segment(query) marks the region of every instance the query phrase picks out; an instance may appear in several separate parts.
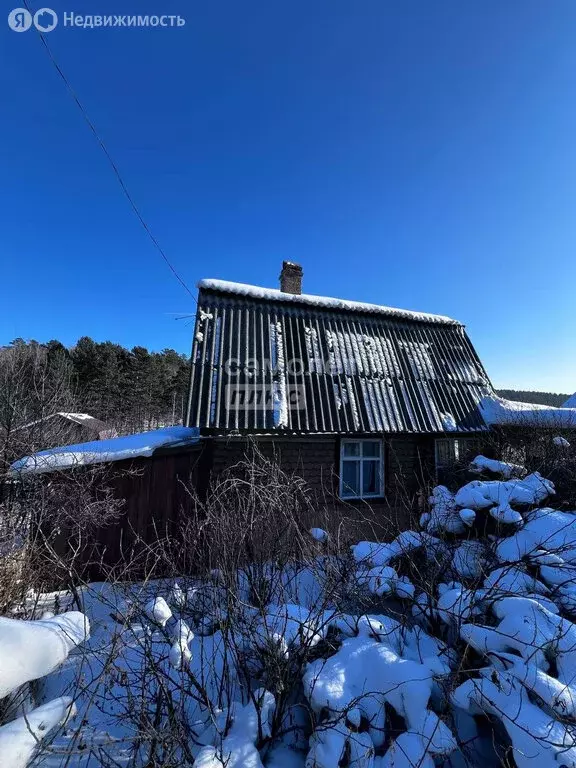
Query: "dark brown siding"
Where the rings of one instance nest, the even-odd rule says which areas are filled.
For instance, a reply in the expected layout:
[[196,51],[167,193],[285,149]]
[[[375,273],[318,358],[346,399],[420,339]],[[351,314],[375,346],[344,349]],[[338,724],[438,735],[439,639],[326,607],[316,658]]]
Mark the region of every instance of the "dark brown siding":
[[[198,490],[204,444],[185,449],[159,451],[149,458],[141,458],[118,462],[109,465],[105,478],[99,481],[100,486],[108,488],[115,498],[124,502],[115,521],[90,532],[88,540],[84,542],[81,560],[88,576],[93,579],[104,577],[110,568],[117,568],[119,576],[127,565],[134,568],[131,578],[140,570],[145,573],[146,567],[144,562],[146,546],[165,536],[175,534],[183,520],[194,513],[193,496],[186,489]],[[62,547],[66,550],[66,538],[62,537]]]
[[428,484],[433,472],[433,437],[408,435],[384,438],[385,496],[376,500],[343,502],[338,496],[340,440],[338,436],[293,437],[289,439],[265,438],[209,438],[190,448],[159,451],[153,457],[110,464],[106,484],[124,504],[117,520],[91,533],[82,557],[89,578],[102,578],[110,568],[116,568],[118,577],[129,563],[131,579],[140,571],[147,572],[150,564],[146,559],[146,545],[152,545],[160,538],[176,534],[182,522],[195,514],[193,497],[185,488],[193,489],[201,496],[210,493],[210,487],[224,471],[233,471],[234,465],[253,456],[255,449],[267,459],[274,459],[286,474],[300,476],[308,485],[312,502],[311,520],[302,521],[304,525],[316,525],[335,529],[343,525],[345,535],[352,538],[390,537],[412,525],[417,510],[418,492]]
[[434,458],[433,439],[426,436],[408,435],[385,440],[385,498],[366,501],[343,502],[338,497],[338,482],[340,439],[336,436],[309,437],[285,439],[254,439],[249,441],[235,438],[213,440],[212,479],[252,455],[254,446],[267,459],[275,458],[286,473],[297,475],[306,481],[314,498],[321,517],[326,511],[336,526],[342,518],[365,518],[369,524],[374,526],[379,535],[388,535],[409,527],[417,510],[419,490],[428,487],[434,471]]

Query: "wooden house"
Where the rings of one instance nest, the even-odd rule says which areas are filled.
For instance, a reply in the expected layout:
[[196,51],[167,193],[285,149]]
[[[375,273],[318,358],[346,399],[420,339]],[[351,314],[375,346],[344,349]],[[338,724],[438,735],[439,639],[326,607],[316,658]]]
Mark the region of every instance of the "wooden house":
[[378,518],[401,523],[418,490],[436,477],[437,470],[473,453],[488,428],[478,407],[482,399],[495,393],[462,323],[447,317],[301,293],[302,271],[301,266],[284,261],[279,291],[217,280],[200,281],[186,424],[198,428],[205,441],[205,469],[213,476],[237,462],[255,444],[264,455],[275,456],[282,467],[303,477],[322,499],[330,498],[335,505],[369,505]]
[[302,268],[284,261],[279,290],[209,279],[200,281],[185,426],[114,439],[66,446],[25,457],[11,466],[13,476],[71,470],[95,463],[113,465],[105,483],[124,504],[120,518],[90,536],[96,559],[109,567],[126,561],[136,544],[147,544],[172,533],[195,513],[195,497],[206,498],[215,479],[255,453],[276,461],[285,472],[303,478],[323,519],[338,521],[357,509],[371,530],[383,536],[407,528],[430,486],[449,478],[456,464],[465,482],[467,463],[497,435],[545,426],[539,438],[564,451],[556,430],[576,429],[576,409],[516,403],[498,398],[462,323],[448,317],[302,293]]

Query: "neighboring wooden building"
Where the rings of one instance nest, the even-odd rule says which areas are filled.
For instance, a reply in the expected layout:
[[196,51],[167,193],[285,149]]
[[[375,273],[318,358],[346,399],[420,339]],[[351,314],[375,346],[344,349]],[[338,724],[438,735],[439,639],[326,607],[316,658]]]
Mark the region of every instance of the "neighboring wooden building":
[[202,280],[199,284],[198,310],[192,354],[191,380],[186,424],[200,429],[210,456],[206,463],[213,476],[236,463],[255,442],[264,455],[275,455],[283,468],[304,477],[322,500],[330,499],[336,511],[339,504],[368,506],[382,523],[403,524],[421,489],[435,480],[436,470],[477,450],[479,438],[488,431],[478,404],[494,390],[462,324],[447,317],[310,295],[301,294],[302,269],[284,261],[280,291],[215,280]]
[[[195,511],[195,493],[203,486],[199,474],[202,469],[201,456],[203,447],[197,439],[175,446],[160,446],[149,456],[139,456],[109,463],[106,472],[99,479],[99,484],[111,492],[116,499],[123,502],[118,518],[90,532],[89,541],[85,543],[82,559],[88,566],[88,575],[93,579],[106,577],[109,568],[119,567],[118,576],[129,566],[132,577],[135,573],[150,574],[156,555],[154,545],[159,539],[177,537],[186,520],[191,518]],[[166,569],[166,563],[161,563],[157,569],[159,573]],[[61,553],[65,552],[69,542],[62,542]],[[151,547],[150,556],[147,561],[148,547]]]
[[88,414],[82,413],[56,412],[39,419],[17,427],[11,431],[10,436],[11,450],[17,452],[18,446],[29,452],[43,450],[61,445],[113,438],[117,435],[116,430]]

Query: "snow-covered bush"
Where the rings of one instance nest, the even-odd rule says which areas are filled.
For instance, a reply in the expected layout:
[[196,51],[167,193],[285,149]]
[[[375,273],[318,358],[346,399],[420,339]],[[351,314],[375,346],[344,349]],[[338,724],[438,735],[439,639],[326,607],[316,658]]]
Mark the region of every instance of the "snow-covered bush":
[[[240,524],[209,519],[205,530],[214,534],[214,545],[200,575],[134,584],[86,585],[78,590],[92,627],[92,637],[59,668],[42,679],[40,703],[51,700],[59,722],[66,719],[71,699],[79,718],[58,732],[46,754],[50,766],[179,766],[269,768],[400,768],[516,765],[520,768],[576,767],[576,512],[553,509],[555,485],[541,474],[479,457],[473,461],[478,478],[454,492],[442,487],[433,490],[418,530],[404,532],[391,541],[361,541],[344,548],[328,526],[310,528],[321,516],[299,523],[296,513],[305,509],[300,492],[274,475],[271,484],[255,489],[247,479],[244,496],[237,485],[212,508],[224,513],[231,498],[241,507]],[[4,674],[7,690],[28,680],[0,656],[0,683]],[[48,620],[60,632],[67,613]],[[273,505],[274,485],[282,485],[281,504]],[[267,552],[254,546],[266,542]]]
[[571,508],[576,508],[576,425],[569,426],[548,422],[544,413],[540,422],[537,418],[533,425],[528,426],[522,421],[491,429],[483,441],[483,445],[488,451],[487,455],[500,457],[507,463],[525,466],[528,473],[538,472],[543,476],[553,481],[559,496]]
[[[416,591],[412,613],[416,621],[434,636],[449,643],[461,659],[442,680],[444,707],[439,711],[455,738],[451,765],[480,765],[514,761],[517,766],[556,765],[576,766],[576,625],[571,622],[576,616],[576,514],[538,506],[555,496],[554,484],[537,473],[527,474],[521,467],[480,457],[473,461],[472,471],[502,474],[502,480],[472,481],[454,493],[437,487],[430,498],[430,511],[423,514],[420,522],[427,534],[408,533],[385,545],[365,543],[353,551],[362,567],[385,566],[398,574],[411,569]],[[441,553],[441,567],[424,575],[422,566],[414,569],[415,547],[420,542],[420,561],[436,560]],[[412,753],[404,749],[401,765],[428,764],[414,745]],[[367,587],[377,594],[378,586],[367,581]],[[407,733],[417,732],[408,722]]]
[[0,617],[0,702],[3,712],[0,722],[0,764],[12,768],[25,768],[40,749],[42,740],[58,726],[66,724],[76,710],[72,697],[60,696],[35,707],[33,692],[28,684],[52,673],[64,663],[73,649],[89,637],[89,623],[87,617],[78,612],[68,612],[60,615],[31,621]]

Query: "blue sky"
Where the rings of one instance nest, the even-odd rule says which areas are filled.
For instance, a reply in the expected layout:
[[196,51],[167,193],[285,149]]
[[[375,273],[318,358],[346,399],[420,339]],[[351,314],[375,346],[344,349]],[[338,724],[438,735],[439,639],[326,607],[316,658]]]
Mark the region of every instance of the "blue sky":
[[[305,291],[453,315],[465,324],[496,386],[571,392],[576,388],[575,338],[576,232],[576,4],[571,0],[438,0],[312,0],[190,3],[179,0],[64,0],[51,3],[57,13],[171,13],[185,15],[187,26],[176,29],[55,29],[46,38],[114,157],[147,222],[180,273],[192,288],[200,277],[218,277],[275,287],[283,258],[303,263]],[[33,30],[17,35],[2,22],[0,48],[0,166],[2,170],[0,246],[4,280],[0,316],[0,344],[19,336],[72,344],[81,335],[133,345],[189,351],[191,328],[170,313],[194,312],[194,304],[168,270],[131,211],[107,163]]]

